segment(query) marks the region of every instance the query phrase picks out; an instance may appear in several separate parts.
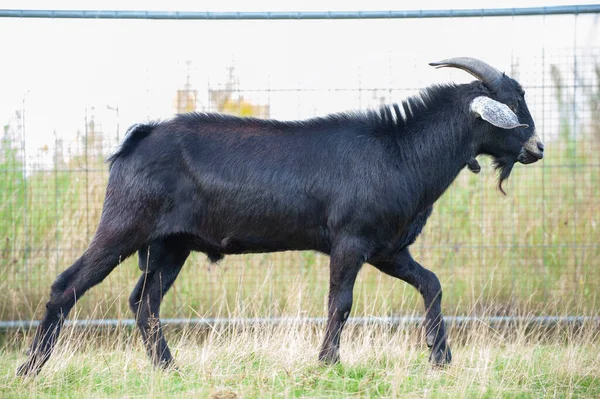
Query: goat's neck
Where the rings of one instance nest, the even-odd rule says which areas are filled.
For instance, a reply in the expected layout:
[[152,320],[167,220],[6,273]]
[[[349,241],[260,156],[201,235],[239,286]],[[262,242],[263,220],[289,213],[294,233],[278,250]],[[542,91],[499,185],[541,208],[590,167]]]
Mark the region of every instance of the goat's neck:
[[407,135],[404,149],[404,157],[413,173],[409,174],[415,178],[410,184],[417,190],[421,205],[426,207],[431,205],[439,198],[455,179],[459,173],[476,154],[476,147],[473,142],[472,133],[472,127],[467,119],[454,111],[454,117],[448,120],[449,113],[441,110],[436,114],[428,116],[428,120],[418,121]]

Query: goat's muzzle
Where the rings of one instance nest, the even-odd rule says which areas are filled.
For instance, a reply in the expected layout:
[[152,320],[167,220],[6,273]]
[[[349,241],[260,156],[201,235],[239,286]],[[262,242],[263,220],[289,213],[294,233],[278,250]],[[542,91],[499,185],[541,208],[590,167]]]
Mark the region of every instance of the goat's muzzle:
[[544,154],[544,144],[536,133],[525,143],[517,159],[520,163],[525,164],[530,164],[538,161],[543,158]]

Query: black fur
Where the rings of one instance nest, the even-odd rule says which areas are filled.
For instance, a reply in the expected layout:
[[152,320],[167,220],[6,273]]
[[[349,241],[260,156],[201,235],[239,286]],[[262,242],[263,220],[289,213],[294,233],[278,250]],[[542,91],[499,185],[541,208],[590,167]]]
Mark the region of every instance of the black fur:
[[[481,153],[493,156],[500,170],[500,182],[508,177],[525,141],[533,134],[533,123],[516,82],[506,76],[506,90],[496,94],[479,81],[468,84],[436,86],[425,90],[417,97],[375,111],[344,113],[302,121],[287,122],[198,113],[180,115],[169,121],[132,127],[119,150],[109,158],[111,168],[103,212],[95,237],[82,257],[57,279],[27,362],[19,370],[20,375],[38,371],[50,355],[63,320],[77,299],[107,276],[118,263],[137,251],[143,275],[130,300],[148,351],[155,364],[166,366],[173,361],[158,321],[160,301],[177,276],[190,251],[202,251],[214,262],[229,254],[294,250],[314,250],[331,255],[331,271],[328,324],[319,358],[326,362],[337,362],[340,333],[352,307],[352,290],[357,273],[365,262],[416,287],[423,296],[427,310],[426,327],[427,342],[432,349],[431,360],[438,365],[448,363],[451,357],[441,313],[441,286],[436,276],[413,260],[408,249],[422,231],[435,203],[466,165],[478,165],[474,158]],[[483,94],[510,105],[520,101],[518,117],[530,128],[505,131],[484,122],[469,110],[472,99]]]
[[106,161],[112,164],[112,163],[117,157],[125,156],[131,152],[135,148],[135,144],[150,134],[153,128],[157,123],[151,124],[138,124],[134,125],[127,131],[123,142],[120,148],[111,155]]

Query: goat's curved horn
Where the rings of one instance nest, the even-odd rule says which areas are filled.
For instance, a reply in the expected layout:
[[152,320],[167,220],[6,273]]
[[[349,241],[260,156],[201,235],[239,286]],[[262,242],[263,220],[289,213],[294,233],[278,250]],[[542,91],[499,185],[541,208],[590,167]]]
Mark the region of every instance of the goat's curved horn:
[[461,69],[469,73],[484,83],[491,89],[496,89],[498,87],[503,75],[499,70],[480,60],[469,57],[456,57],[428,64],[437,68],[450,67]]

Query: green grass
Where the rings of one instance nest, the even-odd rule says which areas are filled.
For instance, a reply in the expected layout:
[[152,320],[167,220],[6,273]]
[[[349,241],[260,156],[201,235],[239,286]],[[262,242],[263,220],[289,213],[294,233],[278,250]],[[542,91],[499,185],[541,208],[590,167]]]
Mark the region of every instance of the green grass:
[[395,330],[381,326],[349,327],[342,341],[342,363],[331,367],[320,364],[316,359],[322,331],[303,324],[292,326],[264,327],[202,331],[191,329],[170,332],[171,346],[176,357],[178,370],[165,372],[153,369],[145,355],[138,335],[128,330],[104,332],[67,329],[61,337],[56,351],[38,377],[23,379],[14,376],[15,369],[24,359],[23,337],[19,335],[5,337],[0,349],[0,397],[181,397],[245,398],[284,397],[396,397],[485,398],[600,397],[600,349],[597,329],[587,326],[580,330],[561,330],[550,333],[519,328],[511,331],[497,331],[482,325],[468,330],[450,332],[454,361],[449,368],[433,369],[428,362],[428,350],[421,340],[421,333],[419,329]]

